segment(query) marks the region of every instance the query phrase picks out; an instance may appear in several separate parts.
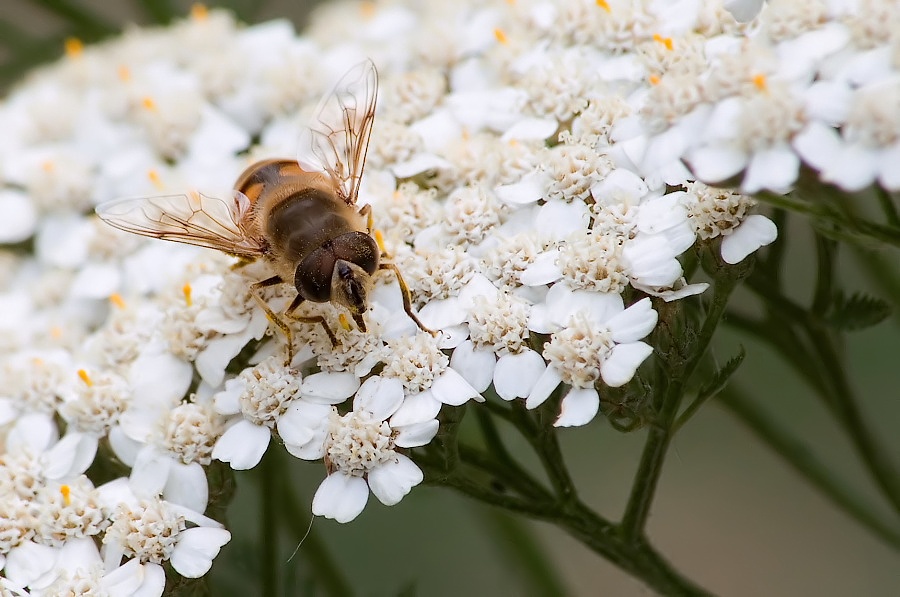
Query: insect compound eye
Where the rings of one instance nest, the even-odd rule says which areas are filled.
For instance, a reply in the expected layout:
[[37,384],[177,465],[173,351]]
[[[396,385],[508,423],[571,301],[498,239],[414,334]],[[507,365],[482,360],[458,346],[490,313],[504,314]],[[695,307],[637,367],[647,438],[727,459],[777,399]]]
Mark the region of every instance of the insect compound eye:
[[336,261],[333,254],[325,248],[319,248],[310,253],[296,268],[294,282],[298,293],[306,299],[315,302],[326,302],[331,300],[331,283]]
[[358,266],[371,276],[378,269],[380,252],[374,239],[368,234],[356,231],[343,234],[332,241],[331,248],[336,259],[347,261]]

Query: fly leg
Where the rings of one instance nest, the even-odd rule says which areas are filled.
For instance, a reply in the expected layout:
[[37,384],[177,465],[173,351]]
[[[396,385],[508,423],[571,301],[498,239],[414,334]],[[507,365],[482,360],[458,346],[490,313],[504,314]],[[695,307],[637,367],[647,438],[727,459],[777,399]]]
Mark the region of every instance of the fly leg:
[[417,325],[421,330],[435,336],[439,335],[436,332],[424,326],[412,309],[410,292],[408,287],[403,278],[401,273],[395,264],[391,263],[382,263],[378,265],[380,270],[391,270],[395,275],[399,284],[402,296],[404,310],[407,314]]
[[328,325],[324,317],[320,315],[314,316],[296,316],[292,314],[305,300],[302,295],[298,294],[285,311],[285,315],[293,319],[302,323],[321,324],[328,337],[331,342],[333,347],[337,347],[338,343],[337,338]]
[[289,327],[282,317],[275,313],[268,305],[259,293],[260,289],[283,283],[282,277],[276,275],[255,283],[251,285],[251,294],[255,298],[266,314],[267,318],[279,328],[285,335],[287,343],[287,359],[285,363],[286,367],[290,365],[294,355],[293,350],[293,335]]

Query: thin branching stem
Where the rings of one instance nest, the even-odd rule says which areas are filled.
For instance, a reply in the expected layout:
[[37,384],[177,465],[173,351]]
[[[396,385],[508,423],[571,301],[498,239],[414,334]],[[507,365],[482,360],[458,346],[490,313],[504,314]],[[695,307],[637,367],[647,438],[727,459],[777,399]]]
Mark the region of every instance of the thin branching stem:
[[[712,340],[715,331],[725,311],[730,295],[739,281],[750,270],[749,265],[742,268],[720,268],[716,277],[712,302],[696,339],[689,348],[690,355],[678,354],[678,349],[670,351],[668,367],[669,377],[664,385],[662,402],[655,421],[649,428],[645,445],[620,527],[620,532],[627,543],[637,543],[642,537],[670,442],[675,430],[675,421],[685,390],[685,385],[702,358]],[[679,345],[676,340],[673,345]]]

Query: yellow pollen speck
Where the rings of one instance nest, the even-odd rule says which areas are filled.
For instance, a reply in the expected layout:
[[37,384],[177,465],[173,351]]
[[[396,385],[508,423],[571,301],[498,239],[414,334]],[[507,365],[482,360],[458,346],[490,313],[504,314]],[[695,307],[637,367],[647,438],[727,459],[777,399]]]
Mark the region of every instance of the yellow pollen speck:
[[71,490],[70,486],[66,485],[60,485],[60,492],[63,497],[65,506],[69,506],[71,503]]
[[158,172],[154,169],[150,169],[147,174],[148,178],[156,188],[161,190],[164,186]]
[[147,96],[141,100],[142,107],[150,111],[155,111],[157,107],[156,102],[151,97]]
[[596,0],[596,4],[603,9],[608,13],[611,13],[611,8],[606,0]]
[[516,0],[506,0],[506,3],[511,6],[513,6],[516,4]]
[[656,85],[660,83],[660,77],[656,75],[651,75],[649,78],[649,83],[652,85]]
[[374,232],[374,237],[376,241],[377,245],[382,253],[386,253],[386,250],[384,242],[384,237],[382,232],[377,228]]
[[59,326],[52,326],[50,329],[50,334],[53,339],[60,339],[63,335],[63,329]]
[[77,373],[80,379],[89,387],[93,387],[93,382],[87,372],[83,369],[78,369]]
[[73,37],[69,37],[65,39],[64,46],[66,54],[71,57],[76,57],[80,56],[83,52],[84,47],[83,43],[80,39]]
[[754,85],[760,90],[763,91],[767,90],[767,77],[763,74],[759,74],[754,76],[752,80]]
[[494,35],[498,42],[504,45],[508,43],[508,39],[504,31],[499,28],[494,28]]
[[190,15],[192,19],[200,21],[203,20],[207,20],[209,12],[207,6],[201,3],[196,3],[191,6],[190,11]]
[[654,41],[663,44],[667,50],[673,50],[673,40],[669,37],[663,37],[659,34],[654,34],[653,37]]
[[340,315],[339,313],[339,323],[343,329],[347,330],[345,331],[350,331],[351,327],[347,318],[345,314],[341,313]]
[[55,163],[51,160],[47,160],[41,163],[41,168],[44,172],[49,173],[53,171],[55,167]]
[[374,2],[370,1],[366,1],[361,3],[360,8],[361,13],[364,19],[370,19],[374,16],[376,7]]
[[117,74],[119,79],[124,82],[131,80],[131,72],[129,68],[124,65],[120,65],[117,69]]
[[43,366],[44,364],[44,360],[38,357],[36,357],[32,359],[32,363],[36,366]]
[[121,309],[125,308],[126,304],[122,296],[118,293],[113,293],[109,298],[109,300],[112,304]]
[[182,286],[182,291],[184,295],[186,304],[188,307],[192,306],[192,288],[190,283],[185,283],[183,287]]

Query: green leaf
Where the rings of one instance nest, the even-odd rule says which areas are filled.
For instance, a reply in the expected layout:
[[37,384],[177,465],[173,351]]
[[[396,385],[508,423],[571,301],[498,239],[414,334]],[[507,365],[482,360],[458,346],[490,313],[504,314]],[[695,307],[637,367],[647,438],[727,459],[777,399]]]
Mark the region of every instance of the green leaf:
[[730,359],[725,365],[717,370],[711,379],[706,382],[699,390],[697,400],[707,400],[715,396],[726,387],[728,382],[743,362],[746,355],[744,348],[740,346],[738,354]]
[[849,297],[845,297],[842,293],[838,293],[835,297],[830,310],[825,316],[824,320],[830,326],[841,331],[857,331],[876,325],[891,315],[892,309],[890,305],[881,299],[860,293],[856,293]]
[[729,360],[723,367],[717,368],[712,377],[705,383],[701,386],[695,399],[680,415],[675,424],[675,430],[680,429],[699,409],[704,404],[710,399],[714,397],[726,387],[731,378],[743,362],[746,354],[742,345],[737,355]]

